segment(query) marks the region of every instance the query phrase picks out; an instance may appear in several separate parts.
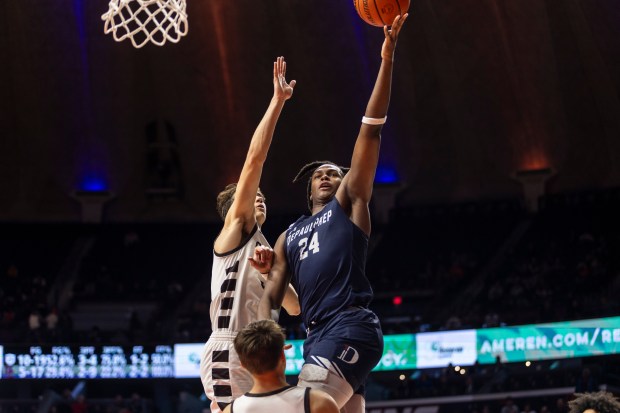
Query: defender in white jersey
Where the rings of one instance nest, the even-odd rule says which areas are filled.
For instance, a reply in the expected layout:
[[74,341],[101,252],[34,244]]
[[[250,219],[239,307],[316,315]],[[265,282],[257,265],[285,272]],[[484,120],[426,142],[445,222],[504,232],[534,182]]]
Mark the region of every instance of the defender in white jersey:
[[[257,319],[257,308],[262,294],[261,275],[269,273],[273,258],[272,250],[259,228],[266,220],[265,198],[259,188],[260,179],[277,121],[285,102],[292,96],[295,80],[287,83],[285,78],[286,64],[282,57],[278,57],[273,69],[274,94],[267,110],[252,137],[238,183],[229,185],[218,195],[217,209],[224,222],[223,228],[215,241],[211,287],[211,306],[210,310],[212,333],[203,350],[200,367],[202,384],[210,400],[212,413],[218,413],[235,398],[240,396],[252,387],[252,377],[240,364],[233,345],[234,338],[239,330],[252,321]],[[289,286],[283,305],[289,314],[299,314],[299,306],[296,292]],[[250,267],[251,260],[255,268]]]
[[252,375],[254,384],[250,392],[236,399],[223,411],[226,413],[339,413],[338,407],[335,401],[326,393],[319,390],[288,385],[285,379],[286,360],[284,350],[290,348],[290,345],[284,345],[284,332],[278,324],[271,320],[263,320],[250,323],[235,337],[234,346],[242,364]]

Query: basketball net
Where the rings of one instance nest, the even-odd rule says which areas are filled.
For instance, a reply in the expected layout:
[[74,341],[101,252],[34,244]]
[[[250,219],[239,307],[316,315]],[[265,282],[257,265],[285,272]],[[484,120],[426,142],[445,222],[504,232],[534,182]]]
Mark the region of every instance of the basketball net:
[[129,38],[135,48],[140,48],[150,41],[158,46],[162,46],[168,41],[175,43],[188,33],[188,25],[185,0],[109,0],[109,10],[100,17],[105,21],[104,30],[106,34],[112,33],[114,40],[119,42]]

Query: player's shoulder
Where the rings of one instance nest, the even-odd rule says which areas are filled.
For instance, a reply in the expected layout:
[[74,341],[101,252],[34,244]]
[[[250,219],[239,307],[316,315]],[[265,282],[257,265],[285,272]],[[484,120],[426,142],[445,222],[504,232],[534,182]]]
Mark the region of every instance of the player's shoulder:
[[316,389],[310,389],[309,393],[310,403],[310,413],[340,413],[337,405],[333,398],[328,394],[320,390]]

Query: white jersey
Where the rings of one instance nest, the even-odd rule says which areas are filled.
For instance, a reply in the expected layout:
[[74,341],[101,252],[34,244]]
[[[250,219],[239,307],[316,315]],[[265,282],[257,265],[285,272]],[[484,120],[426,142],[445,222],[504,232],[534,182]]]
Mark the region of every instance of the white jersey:
[[231,406],[231,413],[272,413],[276,412],[297,413],[310,413],[310,399],[309,394],[310,388],[299,387],[295,386],[289,386],[267,393],[247,393],[234,401]]
[[255,247],[259,245],[270,246],[257,224],[245,244],[228,253],[220,255],[214,252],[211,285],[211,300],[210,314],[213,332],[225,330],[235,332],[240,330],[250,323],[257,320],[258,305],[263,292],[262,280],[259,272],[250,266],[248,258],[253,256]]
[[233,341],[238,331],[257,318],[258,305],[263,292],[262,280],[258,271],[251,267],[247,258],[252,256],[257,245],[270,246],[257,225],[243,245],[225,254],[214,253],[212,270],[210,314],[213,332],[203,348],[200,365],[200,375],[206,394],[211,401],[211,413],[219,413],[236,398],[250,390],[253,385],[251,374],[242,367],[234,348]]

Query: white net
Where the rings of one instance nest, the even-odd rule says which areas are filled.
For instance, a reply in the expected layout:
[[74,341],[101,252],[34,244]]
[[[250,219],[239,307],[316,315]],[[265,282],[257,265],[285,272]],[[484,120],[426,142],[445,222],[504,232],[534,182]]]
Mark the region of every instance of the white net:
[[161,46],[168,41],[175,43],[188,33],[188,25],[185,0],[110,0],[109,9],[102,17],[105,22],[103,31],[107,34],[112,33],[115,40],[119,42],[129,38],[135,48],[140,48],[149,42]]

